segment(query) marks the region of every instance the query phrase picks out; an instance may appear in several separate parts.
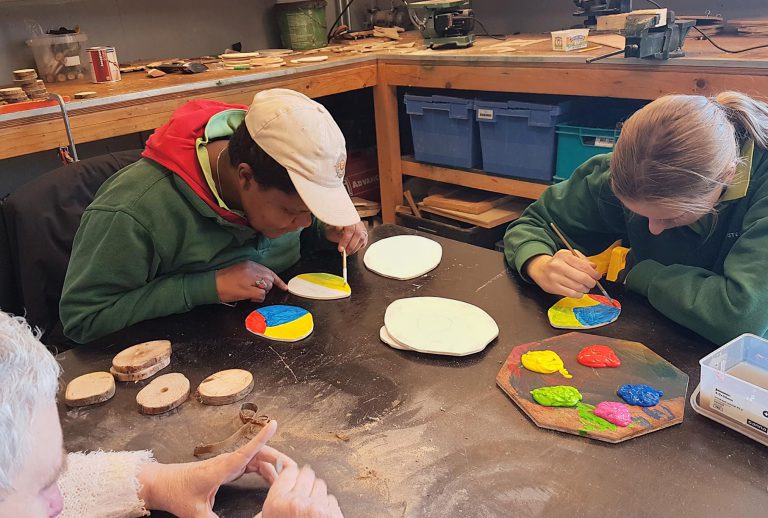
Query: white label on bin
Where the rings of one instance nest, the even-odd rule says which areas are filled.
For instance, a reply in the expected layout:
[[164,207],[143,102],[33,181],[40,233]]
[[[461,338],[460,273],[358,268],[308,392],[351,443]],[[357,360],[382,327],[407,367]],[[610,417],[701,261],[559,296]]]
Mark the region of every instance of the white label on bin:
[[768,410],[765,407],[767,403],[759,401],[752,395],[751,397],[738,391],[734,391],[723,387],[715,386],[711,405],[712,409],[740,423],[748,425],[753,429],[768,435],[768,419],[766,419]]
[[80,57],[76,55],[74,56],[70,56],[66,57],[64,61],[64,65],[68,67],[77,66],[81,65]]
[[480,120],[493,120],[494,114],[494,113],[492,109],[482,109],[482,108],[477,110],[477,119]]
[[595,144],[594,142],[595,147],[598,147],[613,148],[615,144],[615,142],[613,139],[609,138],[600,137],[596,137]]

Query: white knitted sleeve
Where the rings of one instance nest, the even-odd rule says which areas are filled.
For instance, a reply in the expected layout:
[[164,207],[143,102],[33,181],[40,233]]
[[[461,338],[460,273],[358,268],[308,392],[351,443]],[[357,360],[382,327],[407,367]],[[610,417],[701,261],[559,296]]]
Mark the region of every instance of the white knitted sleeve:
[[99,451],[88,453],[68,453],[66,472],[59,478],[59,485],[65,503],[60,518],[131,518],[150,515],[149,511],[144,506],[144,502],[138,497],[140,486],[138,476],[141,465],[146,462],[154,462],[152,452],[144,450],[129,452],[107,452]]

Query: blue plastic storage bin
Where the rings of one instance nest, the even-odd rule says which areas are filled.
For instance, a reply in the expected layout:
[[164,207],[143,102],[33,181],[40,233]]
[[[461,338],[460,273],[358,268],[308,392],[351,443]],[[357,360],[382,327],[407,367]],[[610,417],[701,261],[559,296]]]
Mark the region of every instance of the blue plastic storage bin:
[[555,129],[556,124],[563,122],[572,110],[574,105],[570,100],[550,104],[514,101],[501,102],[483,101],[475,101],[476,117],[479,125],[482,157],[482,168],[487,172],[499,175],[546,181],[551,181],[554,173],[556,140]]
[[557,156],[554,183],[568,179],[575,169],[594,156],[611,152],[620,134],[620,129],[606,129],[565,124],[558,124],[556,128],[557,138]]
[[418,161],[463,168],[476,168],[480,166],[480,149],[477,124],[474,115],[474,100],[444,96],[422,96],[405,94],[406,111],[409,116],[411,124],[415,159]]

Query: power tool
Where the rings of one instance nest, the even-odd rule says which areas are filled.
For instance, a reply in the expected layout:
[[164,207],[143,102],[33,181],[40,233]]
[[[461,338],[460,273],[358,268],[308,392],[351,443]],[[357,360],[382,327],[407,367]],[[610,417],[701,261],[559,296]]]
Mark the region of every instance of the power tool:
[[404,2],[408,8],[411,20],[420,31],[428,48],[451,47],[465,48],[472,45],[475,39],[474,31],[474,14],[469,0],[428,0],[413,2]]

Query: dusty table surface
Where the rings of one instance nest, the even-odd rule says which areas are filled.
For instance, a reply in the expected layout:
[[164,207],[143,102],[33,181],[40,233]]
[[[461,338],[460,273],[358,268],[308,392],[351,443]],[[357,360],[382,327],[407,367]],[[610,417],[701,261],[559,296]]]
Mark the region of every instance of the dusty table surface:
[[[235,308],[204,305],[186,314],[147,321],[99,341],[59,354],[64,383],[89,371],[108,370],[112,357],[121,349],[147,339],[171,339],[174,350],[170,367],[161,372],[184,372],[194,388],[209,374],[227,368],[249,369],[255,377],[255,389],[245,398],[280,424],[272,444],[302,463],[310,463],[337,496],[346,516],[506,516],[535,517],[612,516],[761,516],[768,502],[767,448],[695,413],[688,404],[683,424],[615,445],[537,428],[494,383],[496,374],[514,345],[562,333],[550,327],[545,312],[555,299],[524,283],[506,267],[501,253],[435,237],[444,247],[443,261],[436,270],[410,282],[385,279],[365,270],[360,253],[348,261],[352,298],[335,301],[311,301],[273,292],[267,304],[293,303],[312,311],[316,328],[309,338],[294,344],[270,342],[248,333],[243,319],[259,305],[241,302]],[[193,399],[165,415],[150,417],[138,413],[135,396],[147,382],[119,383],[115,397],[102,405],[83,409],[60,409],[67,450],[152,449],[161,462],[190,462],[194,446],[222,439],[237,430],[239,403],[217,407],[203,405]],[[388,303],[409,296],[442,296],[470,302],[486,310],[499,324],[500,336],[481,353],[462,358],[432,356],[394,350],[379,341],[378,335]],[[715,347],[660,315],[642,299],[610,285],[608,289],[624,303],[619,321],[592,333],[642,342],[690,376],[689,394],[699,382],[698,360]],[[215,510],[222,518],[251,517],[259,510],[266,490],[253,478],[220,490]],[[295,273],[318,271],[340,273],[341,260],[333,253],[304,260],[282,277],[287,281]],[[387,224],[374,230],[372,240],[412,231]]]

